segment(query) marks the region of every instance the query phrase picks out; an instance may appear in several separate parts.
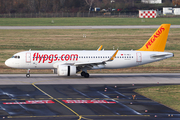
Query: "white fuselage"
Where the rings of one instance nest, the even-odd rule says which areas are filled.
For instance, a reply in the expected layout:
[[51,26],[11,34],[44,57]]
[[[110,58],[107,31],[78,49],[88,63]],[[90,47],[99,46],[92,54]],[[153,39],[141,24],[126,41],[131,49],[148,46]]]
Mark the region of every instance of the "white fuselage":
[[93,50],[85,51],[74,51],[68,50],[70,51],[27,51],[16,53],[13,57],[6,60],[5,64],[10,67],[16,68],[27,69],[52,69],[56,68],[56,64],[69,64],[73,65],[76,63],[91,63],[99,61],[103,61],[107,61],[107,62],[104,64],[100,64],[94,65],[90,68],[88,69],[113,69],[131,67],[149,63],[165,59],[171,57],[173,57],[173,53],[165,52],[159,52],[139,51],[119,51],[116,56],[114,60],[110,61],[108,61],[107,60],[114,54],[115,50],[97,51]]

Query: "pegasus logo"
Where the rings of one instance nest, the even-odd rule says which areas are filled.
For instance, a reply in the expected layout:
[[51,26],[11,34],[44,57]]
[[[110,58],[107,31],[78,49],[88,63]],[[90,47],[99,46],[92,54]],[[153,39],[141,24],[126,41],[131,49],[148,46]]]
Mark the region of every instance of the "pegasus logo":
[[162,25],[161,27],[150,39],[146,45],[147,50],[159,37],[165,29]]

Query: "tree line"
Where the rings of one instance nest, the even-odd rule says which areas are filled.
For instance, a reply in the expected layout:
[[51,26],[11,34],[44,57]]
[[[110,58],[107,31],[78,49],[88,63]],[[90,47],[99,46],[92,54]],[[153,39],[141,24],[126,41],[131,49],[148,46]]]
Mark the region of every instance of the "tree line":
[[[136,12],[140,9],[162,9],[163,6],[169,7],[173,6],[174,2],[172,5],[172,0],[163,0],[163,4],[159,5],[160,4],[147,4],[141,3],[141,0],[0,0],[0,14],[17,13],[51,13],[66,12],[71,13],[76,12],[91,12],[92,8],[98,7],[102,9],[110,10],[111,11],[113,9],[117,9],[121,10],[118,12],[127,12],[129,11],[134,12],[132,11]],[[180,1],[180,0],[176,0],[176,1]],[[179,5],[177,4],[176,4],[177,6]]]

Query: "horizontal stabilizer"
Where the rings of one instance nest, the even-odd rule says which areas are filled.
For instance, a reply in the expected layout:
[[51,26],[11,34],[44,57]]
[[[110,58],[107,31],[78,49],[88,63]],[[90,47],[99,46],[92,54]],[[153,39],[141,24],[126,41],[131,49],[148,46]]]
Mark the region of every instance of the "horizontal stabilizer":
[[165,53],[163,54],[159,54],[151,55],[150,57],[154,59],[159,59],[172,57],[175,55],[172,53]]

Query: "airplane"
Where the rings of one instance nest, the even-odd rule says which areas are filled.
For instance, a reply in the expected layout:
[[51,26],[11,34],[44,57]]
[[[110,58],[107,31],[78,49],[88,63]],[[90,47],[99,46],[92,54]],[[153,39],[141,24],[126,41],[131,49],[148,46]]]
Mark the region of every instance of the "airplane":
[[33,51],[31,50],[27,51],[19,52],[15,54],[10,58],[5,61],[5,65],[13,68],[28,69],[26,76],[28,79],[30,76],[30,69],[53,69],[53,72],[59,76],[69,76],[76,75],[77,72],[81,71],[81,76],[86,77],[84,78],[89,78],[89,74],[86,70],[105,69],[116,69],[137,66],[166,59],[174,56],[174,54],[169,52],[164,52],[165,47],[170,27],[170,24],[162,24],[154,33],[149,39],[140,49],[136,50],[102,50],[102,45],[96,50],[62,50],[64,51],[56,50],[49,50],[39,51],[35,50]]

